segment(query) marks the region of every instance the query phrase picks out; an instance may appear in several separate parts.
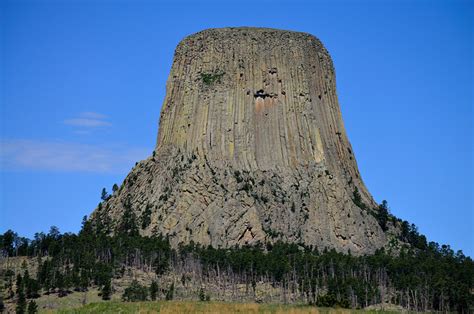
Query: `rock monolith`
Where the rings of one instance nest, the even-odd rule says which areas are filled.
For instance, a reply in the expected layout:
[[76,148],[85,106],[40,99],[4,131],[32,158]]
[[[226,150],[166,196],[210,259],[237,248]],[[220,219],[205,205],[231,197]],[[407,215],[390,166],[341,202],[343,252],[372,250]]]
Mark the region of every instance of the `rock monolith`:
[[281,241],[358,254],[370,253],[386,244],[388,236],[380,227],[373,213],[376,204],[362,181],[352,148],[346,134],[337,97],[334,66],[329,53],[318,39],[310,34],[272,29],[242,27],[205,30],[187,37],[178,44],[166,87],[166,96],[162,105],[157,143],[152,155],[135,166],[117,191],[92,214],[96,227],[105,228],[110,232],[127,231],[131,219],[136,224],[141,235],[168,235],[173,246],[193,242],[216,247],[227,247]]

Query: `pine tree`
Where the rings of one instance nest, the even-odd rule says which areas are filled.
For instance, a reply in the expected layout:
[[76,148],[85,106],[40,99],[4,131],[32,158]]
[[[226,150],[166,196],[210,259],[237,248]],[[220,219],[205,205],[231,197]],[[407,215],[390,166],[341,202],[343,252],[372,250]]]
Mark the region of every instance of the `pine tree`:
[[28,270],[26,269],[24,273],[24,275],[22,281],[26,295],[27,298],[36,298],[39,296],[38,292],[39,290],[39,286],[37,280],[30,278]]
[[23,260],[22,265],[21,263],[21,268],[23,271],[27,271],[27,264],[26,260]]
[[107,200],[109,196],[106,190],[106,188],[103,188],[101,194],[101,198],[104,202],[105,201]]
[[174,296],[174,281],[170,286],[167,292],[165,297],[167,301],[168,300],[173,300]]
[[86,292],[89,285],[89,279],[88,275],[84,269],[82,272],[81,270],[80,281],[80,290],[84,292],[85,290]]
[[55,284],[58,289],[58,295],[59,297],[63,297],[67,295],[67,293],[65,290],[65,283],[63,274],[58,270],[57,270],[55,274],[55,278],[56,280]]
[[125,234],[129,236],[136,236],[140,233],[138,231],[137,218],[135,214],[132,209],[131,204],[129,198],[125,203],[124,205],[125,209],[122,218],[122,220],[119,226],[119,233]]
[[30,278],[26,283],[26,297],[29,298],[37,298],[39,297],[39,293],[40,287],[38,281]]
[[23,290],[23,279],[21,275],[22,274],[18,274],[16,280],[16,291],[18,296],[21,290],[22,292]]
[[17,288],[18,299],[17,300],[16,313],[19,314],[24,314],[27,307],[26,296],[25,298],[24,288],[22,284],[20,284]]
[[150,225],[151,221],[151,213],[152,215],[151,207],[153,207],[149,204],[148,203],[145,209],[140,218],[141,222],[141,225],[142,229],[145,229]]
[[25,269],[24,274],[22,281],[22,284],[26,287],[28,284],[28,282],[30,279],[29,273],[27,269]]
[[110,300],[112,291],[111,286],[111,281],[109,278],[105,283],[101,291],[101,294],[102,300]]
[[35,301],[31,300],[28,305],[28,306],[27,310],[28,314],[33,314],[38,313],[38,307]]
[[153,280],[150,286],[150,297],[152,301],[155,301],[157,297],[157,293],[159,288],[157,282],[154,280]]
[[386,200],[383,200],[381,204],[380,204],[378,208],[377,219],[383,231],[387,231],[388,230],[387,223],[389,219],[389,211],[388,204]]

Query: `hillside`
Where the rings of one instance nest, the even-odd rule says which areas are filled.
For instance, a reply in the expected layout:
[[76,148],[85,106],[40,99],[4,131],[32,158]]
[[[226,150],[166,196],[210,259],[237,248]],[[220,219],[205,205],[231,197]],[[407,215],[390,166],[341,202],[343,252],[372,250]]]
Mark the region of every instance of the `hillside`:
[[130,234],[118,234],[113,237],[93,231],[89,223],[85,223],[83,230],[78,234],[62,234],[53,228],[49,234],[39,234],[38,238],[29,242],[10,231],[0,236],[3,256],[0,260],[1,294],[9,310],[32,300],[43,309],[80,305],[104,299],[136,301],[153,300],[167,300],[245,302],[315,305],[320,307],[371,308],[398,306],[411,311],[426,311],[430,310],[468,312],[474,306],[472,292],[474,273],[474,262],[460,252],[455,253],[447,246],[429,242],[423,250],[407,245],[396,253],[389,248],[366,256],[349,255],[330,250],[319,251],[293,244],[269,243],[264,247],[247,246],[228,249],[219,249],[197,246],[193,244],[173,249],[167,239],[158,237],[151,238]]

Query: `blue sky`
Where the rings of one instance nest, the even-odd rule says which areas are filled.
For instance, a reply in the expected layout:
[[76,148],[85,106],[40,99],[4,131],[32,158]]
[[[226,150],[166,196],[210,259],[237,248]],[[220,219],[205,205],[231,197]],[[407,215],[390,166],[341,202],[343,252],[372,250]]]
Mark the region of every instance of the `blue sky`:
[[338,94],[349,138],[353,146],[364,181],[378,202],[387,199],[393,214],[416,224],[429,240],[445,243],[474,256],[473,137],[473,5],[467,1],[290,1],[216,2],[102,1],[4,1],[0,5],[1,58],[0,69],[0,232],[10,228],[30,238],[36,231],[47,231],[51,225],[57,225],[61,231],[79,231],[82,216],[89,214],[99,201],[101,189],[122,181],[135,162],[148,156],[155,146],[159,115],[175,46],[183,37],[206,28],[230,26],[249,26],[270,27],[308,32],[320,38],[332,55],[336,69]]

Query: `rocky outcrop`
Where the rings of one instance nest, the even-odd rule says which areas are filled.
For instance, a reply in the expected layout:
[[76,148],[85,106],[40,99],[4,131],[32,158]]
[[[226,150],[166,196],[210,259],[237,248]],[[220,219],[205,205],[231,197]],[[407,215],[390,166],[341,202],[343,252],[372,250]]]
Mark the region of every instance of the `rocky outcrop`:
[[168,234],[173,245],[192,241],[216,247],[272,242],[280,240],[323,248],[327,247],[359,254],[372,252],[386,243],[387,237],[369,211],[356,205],[353,200],[355,190],[360,191],[362,201],[370,207],[375,207],[375,203],[361,180],[354,155],[345,131],[337,98],[334,69],[330,56],[320,41],[310,34],[260,28],[226,28],[206,30],[187,37],[178,44],[167,84],[166,94],[161,113],[157,143],[153,156],[137,164],[114,195],[93,213],[92,219],[110,227],[112,232],[118,228],[127,209],[134,212],[143,235]]

